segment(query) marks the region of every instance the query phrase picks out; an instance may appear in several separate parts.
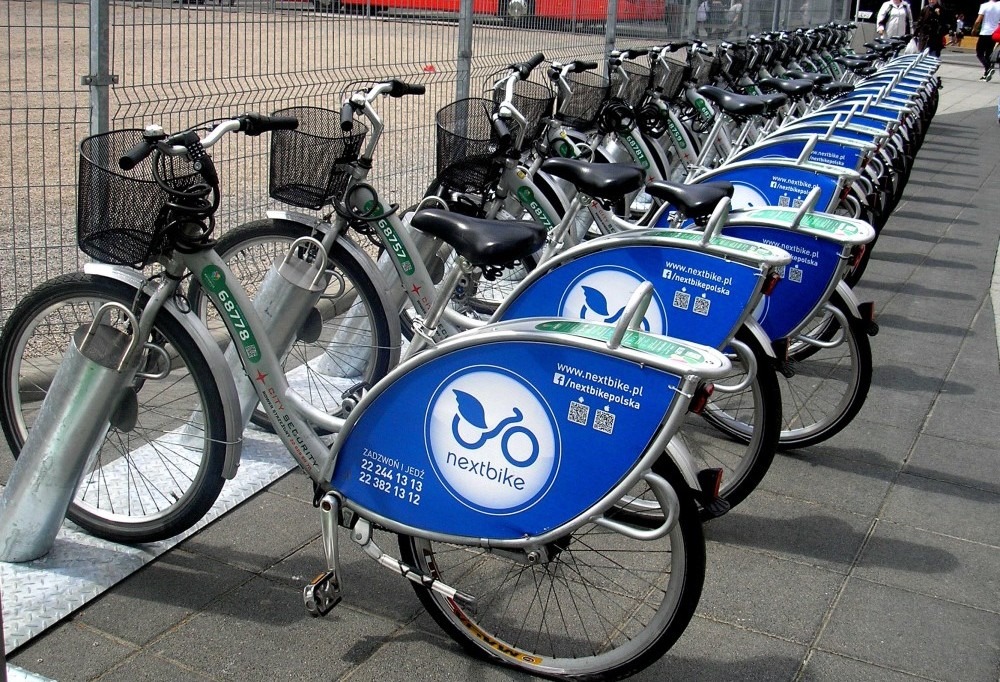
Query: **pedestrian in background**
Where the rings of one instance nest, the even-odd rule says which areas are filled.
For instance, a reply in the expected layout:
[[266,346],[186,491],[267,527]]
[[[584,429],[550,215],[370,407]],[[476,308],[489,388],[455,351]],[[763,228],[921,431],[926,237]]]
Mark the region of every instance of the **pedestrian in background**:
[[900,37],[911,34],[913,24],[912,16],[909,3],[904,0],[887,0],[878,11],[876,23],[879,36],[884,37]]
[[927,49],[930,56],[940,57],[945,40],[945,36],[950,32],[951,24],[949,13],[941,7],[939,0],[927,0],[927,3],[921,11],[916,27],[916,32],[920,49]]
[[978,36],[976,47],[977,57],[984,68],[984,73],[980,80],[990,81],[994,74],[994,65],[991,60],[994,47],[994,40],[993,35],[1000,23],[1000,0],[990,0],[980,6],[978,15],[973,26],[972,33]]

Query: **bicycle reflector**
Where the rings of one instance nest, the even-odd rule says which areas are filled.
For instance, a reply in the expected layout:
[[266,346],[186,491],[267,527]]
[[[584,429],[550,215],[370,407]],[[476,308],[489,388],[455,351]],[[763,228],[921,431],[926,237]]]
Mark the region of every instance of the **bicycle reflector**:
[[689,406],[689,411],[700,415],[704,410],[711,396],[714,392],[714,385],[710,383],[702,383],[695,391]]
[[763,295],[770,295],[781,279],[780,275],[773,272],[768,274],[763,285],[762,290]]
[[853,247],[849,260],[850,267],[854,268],[858,266],[862,259],[867,249],[867,244],[858,244]]

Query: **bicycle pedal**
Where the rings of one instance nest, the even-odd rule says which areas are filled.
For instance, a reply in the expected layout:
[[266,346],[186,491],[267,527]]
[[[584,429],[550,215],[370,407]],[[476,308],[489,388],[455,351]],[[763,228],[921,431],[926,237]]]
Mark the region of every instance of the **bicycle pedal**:
[[725,500],[721,498],[717,498],[710,503],[701,507],[700,516],[702,521],[706,521],[720,517],[728,513],[732,506]]
[[317,576],[314,580],[303,588],[303,598],[307,612],[314,617],[326,616],[342,599],[341,591],[334,571],[327,571]]

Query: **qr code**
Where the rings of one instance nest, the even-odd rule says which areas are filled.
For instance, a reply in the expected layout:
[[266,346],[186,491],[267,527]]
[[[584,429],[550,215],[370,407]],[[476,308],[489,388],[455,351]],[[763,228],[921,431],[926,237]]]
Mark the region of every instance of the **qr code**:
[[249,359],[253,360],[258,358],[259,353],[258,349],[256,345],[249,345],[245,347],[247,355]]
[[709,314],[711,304],[710,300],[703,296],[695,299],[693,310],[695,314],[706,316]]
[[586,425],[588,422],[590,409],[589,406],[579,402],[571,402],[569,410],[568,419],[571,423],[575,423],[581,425]]
[[801,268],[795,267],[788,270],[788,279],[793,282],[797,283],[801,283],[803,280],[803,276],[804,272]]
[[608,434],[612,434],[614,429],[615,415],[609,412],[603,410],[599,410],[596,412],[593,426],[595,430]]
[[673,300],[673,307],[685,310],[689,308],[691,297],[689,293],[681,291],[676,291]]

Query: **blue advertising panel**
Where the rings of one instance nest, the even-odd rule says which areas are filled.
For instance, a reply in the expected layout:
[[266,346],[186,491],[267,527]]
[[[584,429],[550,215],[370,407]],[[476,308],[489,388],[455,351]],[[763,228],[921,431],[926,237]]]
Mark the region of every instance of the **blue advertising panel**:
[[[822,163],[856,171],[861,168],[864,148],[860,146],[828,140],[818,139],[809,158],[809,162]],[[808,140],[806,136],[800,137],[779,137],[765,140],[748,148],[739,154],[737,160],[741,161],[759,159],[781,159],[798,160]]]
[[[834,128],[834,136],[876,145],[888,135],[882,128],[876,129],[863,126],[840,125]],[[793,134],[809,134],[826,135],[830,130],[829,120],[825,123],[820,121],[814,122],[806,120],[792,125],[783,131]]]
[[785,228],[757,225],[745,225],[724,227],[724,234],[757,241],[784,249],[792,255],[792,261],[781,274],[781,278],[769,296],[762,298],[753,314],[772,340],[785,338],[798,327],[824,298],[826,292],[842,261],[843,245],[838,243],[801,232]]
[[[815,187],[820,187],[820,195],[815,209],[820,211],[831,210],[839,199],[839,179],[835,173],[822,171],[815,168],[796,166],[789,164],[773,164],[754,162],[752,164],[725,166],[699,177],[697,182],[730,181],[734,187],[731,205],[734,210],[769,206],[796,207],[801,205],[809,192]],[[669,216],[664,212],[657,227],[665,227],[669,221]]]
[[[852,113],[847,120],[845,115],[849,112],[850,108],[845,111],[835,111],[824,109],[809,115],[801,120],[801,123],[824,123],[828,125],[836,119],[841,124],[848,126],[859,126],[887,132],[895,125],[895,118],[890,121],[856,112]],[[794,125],[799,125],[799,121]]]
[[678,378],[665,372],[594,351],[549,342],[507,341],[469,346],[436,356],[404,373],[373,400],[351,431],[339,454],[331,484],[355,505],[404,524],[435,532],[468,537],[512,540],[541,534],[578,516],[610,492],[631,469],[659,427],[674,396]]
[[660,246],[636,245],[591,252],[572,259],[557,259],[542,266],[545,275],[518,289],[499,312],[501,320],[553,316],[610,323],[616,323],[633,292],[646,280],[654,284],[654,295],[642,324],[643,331],[683,339],[718,348],[731,338],[760,287],[762,276],[758,268],[704,252],[664,244]]

